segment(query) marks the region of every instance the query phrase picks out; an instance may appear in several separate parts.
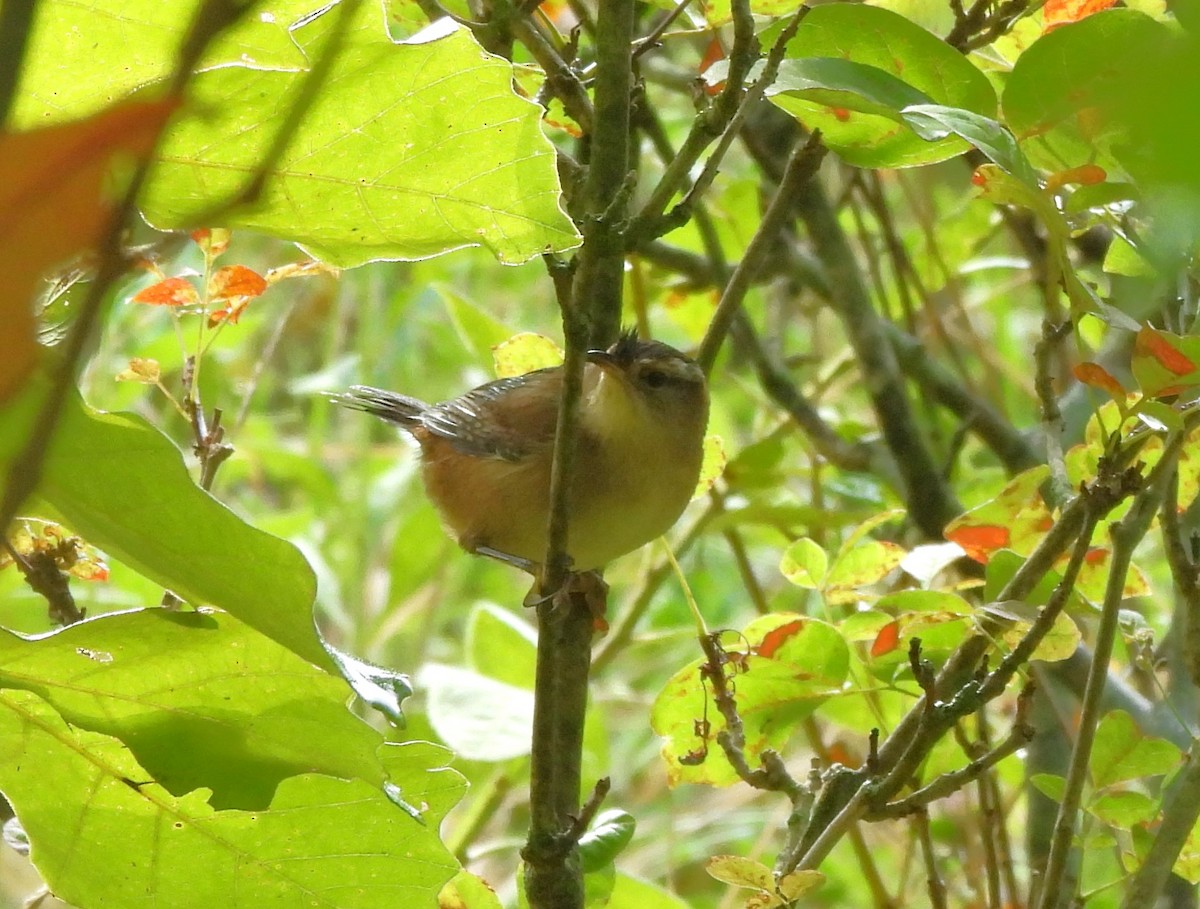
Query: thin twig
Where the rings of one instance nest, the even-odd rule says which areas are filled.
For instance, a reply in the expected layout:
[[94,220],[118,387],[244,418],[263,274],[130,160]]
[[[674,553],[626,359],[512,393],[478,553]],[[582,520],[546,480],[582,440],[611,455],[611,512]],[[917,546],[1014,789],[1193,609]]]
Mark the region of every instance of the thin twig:
[[797,193],[816,173],[827,151],[820,140],[820,131],[815,131],[804,144],[796,147],[789,159],[781,182],[743,256],[726,284],[696,357],[697,361],[707,374],[711,372],[717,355],[740,307],[760,268],[776,242],[778,233],[793,212]]
[[721,136],[737,112],[746,80],[758,55],[758,47],[754,32],[754,24],[748,0],[732,0],[731,9],[733,14],[734,38],[729,57],[729,69],[725,86],[710,108],[697,115],[687,137],[638,214],[631,235],[639,244],[664,232],[659,223],[671,199],[687,185],[691,171],[704,149]]
[[1002,760],[1026,745],[1035,733],[1027,718],[1029,699],[1032,695],[1032,682],[1022,692],[1018,701],[1018,708],[1013,727],[1009,734],[1001,743],[963,767],[940,775],[926,786],[904,798],[867,812],[866,819],[871,820],[894,819],[923,810],[932,802],[948,797],[983,775]]

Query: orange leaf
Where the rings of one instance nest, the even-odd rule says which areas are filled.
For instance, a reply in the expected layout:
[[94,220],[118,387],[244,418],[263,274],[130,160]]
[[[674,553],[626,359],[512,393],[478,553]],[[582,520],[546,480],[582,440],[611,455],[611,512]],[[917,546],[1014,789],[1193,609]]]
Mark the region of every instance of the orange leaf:
[[[714,36],[709,43],[699,65],[699,71],[702,75],[717,61],[725,59],[726,55],[723,47],[718,39]],[[718,95],[724,88],[725,82],[705,86],[705,93],[710,96]]]
[[1044,33],[1051,31],[1056,28],[1075,22],[1095,13],[1110,8],[1115,4],[1115,0],[1046,0],[1043,10],[1044,24]]
[[216,301],[240,296],[247,297],[255,297],[262,294],[267,288],[267,281],[253,270],[241,265],[220,267],[212,276],[209,283],[210,299]]
[[804,628],[806,623],[802,620],[796,620],[773,629],[767,633],[757,647],[756,651],[761,657],[770,658],[792,637]]
[[870,655],[875,658],[885,655],[897,649],[900,638],[900,622],[893,621],[882,627],[871,646]]
[[1195,363],[1174,346],[1167,338],[1153,328],[1146,326],[1139,331],[1135,341],[1135,354],[1146,355],[1154,358],[1161,365],[1173,374],[1181,376],[1190,374],[1197,369]]
[[95,246],[108,225],[113,202],[106,193],[110,162],[117,153],[147,155],[176,104],[174,100],[151,102],[126,102],[87,119],[23,133],[0,133],[0,260],[5,263],[0,272],[0,391],[0,402],[10,396],[32,369],[38,354],[32,303],[41,279],[49,269]]
[[1127,396],[1127,392],[1118,380],[1100,365],[1093,362],[1078,363],[1073,368],[1073,372],[1076,378],[1082,383],[1105,391],[1115,399],[1123,402]]
[[250,297],[240,297],[228,302],[225,306],[211,313],[207,323],[208,327],[212,328],[223,322],[234,324],[239,322],[240,317],[248,306],[250,301]]
[[956,543],[964,549],[968,556],[978,562],[986,563],[991,553],[1008,546],[1010,539],[1010,533],[1007,527],[997,525],[979,524],[975,525],[966,524],[947,530],[945,536],[951,542]]
[[160,305],[176,307],[183,306],[195,306],[200,305],[200,298],[193,284],[184,277],[171,277],[151,285],[140,291],[132,298],[132,302],[153,305]]
[[1073,184],[1084,185],[1092,185],[1103,183],[1107,178],[1107,172],[1100,166],[1093,164],[1086,164],[1078,167],[1070,168],[1052,174],[1046,179],[1045,188],[1048,192],[1053,192],[1065,185]]

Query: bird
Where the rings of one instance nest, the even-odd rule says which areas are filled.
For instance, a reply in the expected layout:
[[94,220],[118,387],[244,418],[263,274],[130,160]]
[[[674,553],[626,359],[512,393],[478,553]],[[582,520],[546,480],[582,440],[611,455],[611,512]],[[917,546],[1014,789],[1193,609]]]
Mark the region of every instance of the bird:
[[[593,572],[664,534],[678,519],[695,491],[701,466],[710,399],[704,373],[695,361],[671,346],[625,331],[609,348],[587,350],[573,472],[569,489],[566,552],[572,572]],[[556,427],[563,380],[562,365],[488,382],[453,399],[431,405],[418,398],[368,386],[356,386],[332,398],[340,405],[379,417],[406,431],[419,443],[423,483],[446,528],[465,551],[503,560],[537,576],[547,552],[551,478]]]

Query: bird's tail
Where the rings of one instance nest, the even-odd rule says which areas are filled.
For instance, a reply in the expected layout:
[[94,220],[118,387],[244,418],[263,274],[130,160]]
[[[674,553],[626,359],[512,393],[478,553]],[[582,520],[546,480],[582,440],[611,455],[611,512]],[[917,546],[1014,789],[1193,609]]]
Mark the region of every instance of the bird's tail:
[[429,405],[419,399],[368,386],[353,386],[346,393],[339,395],[331,395],[330,399],[342,406],[368,413],[408,429],[417,424]]

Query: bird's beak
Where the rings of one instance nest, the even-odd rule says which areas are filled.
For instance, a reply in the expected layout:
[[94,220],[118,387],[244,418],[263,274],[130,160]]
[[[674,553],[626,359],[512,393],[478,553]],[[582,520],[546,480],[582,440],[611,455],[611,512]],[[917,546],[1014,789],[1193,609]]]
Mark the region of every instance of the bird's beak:
[[622,371],[621,365],[618,360],[611,352],[601,349],[592,349],[587,351],[586,356],[588,361],[596,365],[606,372],[615,375],[620,375]]

